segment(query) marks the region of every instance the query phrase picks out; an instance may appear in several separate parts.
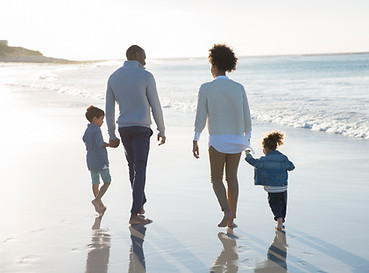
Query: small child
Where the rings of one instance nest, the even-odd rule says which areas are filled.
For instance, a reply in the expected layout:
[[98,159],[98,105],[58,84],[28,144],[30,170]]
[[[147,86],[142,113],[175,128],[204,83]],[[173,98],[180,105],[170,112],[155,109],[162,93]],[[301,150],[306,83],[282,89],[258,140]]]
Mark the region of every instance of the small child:
[[263,139],[262,143],[264,156],[260,157],[260,159],[254,159],[248,150],[246,150],[246,156],[245,160],[251,165],[255,167],[254,180],[255,185],[264,185],[264,190],[268,192],[268,199],[269,205],[274,215],[274,219],[276,222],[276,229],[281,231],[284,227],[283,225],[286,216],[287,202],[287,193],[288,175],[287,171],[292,171],[295,167],[293,163],[288,160],[287,156],[276,150],[278,146],[283,145],[284,133],[274,131],[270,133]]
[[[102,133],[100,127],[102,126],[104,117],[105,116],[104,111],[98,108],[91,105],[87,108],[85,116],[90,123],[88,125],[83,137],[83,140],[86,146],[87,154],[86,156],[88,169],[90,170],[91,177],[92,181],[92,188],[95,199],[91,201],[95,208],[96,212],[102,215],[106,210],[106,208],[102,202],[101,198],[103,197],[111,183],[111,178],[109,170],[109,164],[107,152],[106,147],[111,147],[109,143],[105,143],[103,139]],[[104,184],[99,190],[100,179],[100,175],[104,183]]]

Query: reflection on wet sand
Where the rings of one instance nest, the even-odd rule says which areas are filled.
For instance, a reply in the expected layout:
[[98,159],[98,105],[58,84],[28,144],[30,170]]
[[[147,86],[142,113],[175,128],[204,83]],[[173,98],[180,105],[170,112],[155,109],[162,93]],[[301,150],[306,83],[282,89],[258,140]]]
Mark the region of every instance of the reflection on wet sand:
[[276,231],[276,234],[274,240],[270,246],[267,253],[267,260],[262,262],[258,264],[254,270],[255,273],[267,273],[271,272],[276,273],[287,273],[287,248],[286,235],[285,231]]
[[216,273],[221,272],[234,273],[238,272],[238,258],[236,240],[239,237],[235,236],[230,229],[227,233],[221,232],[218,233],[218,237],[220,241],[221,241],[223,245],[223,249],[220,254],[215,260],[210,270],[210,273]]
[[103,216],[98,216],[100,217],[96,217],[92,227],[92,236],[91,243],[87,245],[90,249],[88,253],[86,265],[86,273],[107,273],[108,269],[109,257],[110,253],[111,237],[105,229],[100,229],[101,221]]
[[129,273],[142,273],[146,272],[146,268],[143,248],[143,244],[146,230],[146,227],[143,225],[132,225],[128,228],[130,229],[132,245],[131,244],[130,255]]

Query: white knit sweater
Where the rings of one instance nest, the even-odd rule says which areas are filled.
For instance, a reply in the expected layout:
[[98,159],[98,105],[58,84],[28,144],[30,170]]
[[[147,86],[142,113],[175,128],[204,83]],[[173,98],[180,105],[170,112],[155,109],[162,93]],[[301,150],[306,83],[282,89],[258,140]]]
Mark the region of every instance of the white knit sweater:
[[201,133],[207,122],[210,135],[239,134],[247,134],[251,133],[251,118],[246,93],[244,88],[241,84],[229,79],[216,79],[211,82],[205,83],[201,85],[198,96],[198,102],[195,123],[195,132]]

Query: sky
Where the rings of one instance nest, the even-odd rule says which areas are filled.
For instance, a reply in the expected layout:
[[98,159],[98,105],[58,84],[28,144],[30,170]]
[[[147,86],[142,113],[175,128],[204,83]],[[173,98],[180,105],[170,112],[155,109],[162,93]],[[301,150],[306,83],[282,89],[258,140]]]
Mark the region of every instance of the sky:
[[40,51],[44,56],[80,60],[124,59],[126,49],[133,44],[137,44],[144,48],[148,58],[207,57],[209,48],[216,43],[225,43],[232,47],[238,56],[332,53],[357,52],[369,52],[369,0],[230,0],[226,1],[214,0],[76,0],[1,0],[0,19],[0,40],[8,40],[9,46],[19,46]]

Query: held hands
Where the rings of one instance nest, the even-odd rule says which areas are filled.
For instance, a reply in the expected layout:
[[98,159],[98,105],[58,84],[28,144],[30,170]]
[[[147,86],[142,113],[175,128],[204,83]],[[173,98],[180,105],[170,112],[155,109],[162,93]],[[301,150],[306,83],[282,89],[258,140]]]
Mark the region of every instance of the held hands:
[[109,146],[113,148],[117,148],[119,146],[120,142],[121,141],[117,138],[115,139],[113,139],[109,141]]
[[198,159],[199,157],[199,149],[198,142],[194,140],[193,143],[193,150],[192,150],[194,157]]
[[[109,147],[116,148],[119,146],[120,142],[121,141],[117,138],[118,139],[113,139],[109,141]],[[159,146],[165,143],[166,139],[166,137],[164,136],[159,136],[158,134],[158,141],[160,141]]]

